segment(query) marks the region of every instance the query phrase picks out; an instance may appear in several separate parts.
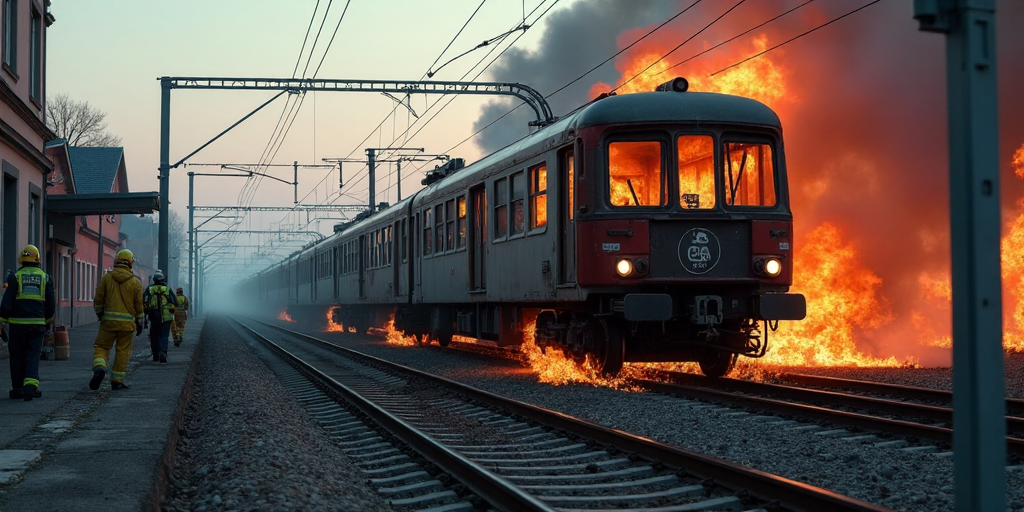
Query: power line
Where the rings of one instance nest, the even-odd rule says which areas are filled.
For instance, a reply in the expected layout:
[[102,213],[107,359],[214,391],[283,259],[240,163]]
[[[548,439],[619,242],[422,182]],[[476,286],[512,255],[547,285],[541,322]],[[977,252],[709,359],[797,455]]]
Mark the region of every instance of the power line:
[[292,78],[295,78],[296,73],[303,54],[308,37],[311,31],[311,28],[320,4],[320,0],[317,0],[317,2],[308,25],[306,34],[305,34],[301,48],[294,67],[293,72]]
[[315,71],[314,70],[313,78],[316,77],[328,53],[331,48],[336,35],[344,18],[348,8],[352,0],[347,0],[345,6],[337,24],[334,30],[322,57]]
[[733,67],[737,66],[753,59],[761,56],[769,52],[793,41],[827,26],[839,20],[855,13],[882,0],[873,0],[873,1],[816,27],[779,44],[765,50],[719,70],[708,76],[713,76]]
[[616,91],[643,74],[656,64],[660,62],[676,51],[684,45],[702,33],[745,2],[747,0],[739,0],[735,5],[716,18],[678,45],[661,57],[653,62],[641,71],[612,90],[612,92]]
[[431,75],[430,72],[452,45],[457,39],[486,2],[486,0],[482,0],[478,6],[451,40],[442,52],[438,56],[421,78],[422,79]]
[[665,73],[685,63],[693,60],[735,40],[747,34],[772,22],[793,12],[811,3],[816,0],[808,0],[803,3],[792,8],[772,18],[713,46],[673,65],[658,74]]

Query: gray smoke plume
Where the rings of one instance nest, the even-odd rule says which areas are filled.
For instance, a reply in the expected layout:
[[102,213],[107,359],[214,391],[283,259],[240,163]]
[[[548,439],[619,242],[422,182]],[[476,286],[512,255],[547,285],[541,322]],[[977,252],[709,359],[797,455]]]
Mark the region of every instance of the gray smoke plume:
[[[618,51],[617,37],[625,30],[663,21],[680,9],[678,3],[653,0],[588,0],[577,2],[566,9],[552,12],[545,21],[545,27],[538,51],[533,52],[512,48],[491,69],[489,80],[495,81],[524,83],[546,96],[584,73]],[[480,134],[475,143],[487,154],[528,134],[528,123],[536,118],[532,110],[523,106]],[[602,67],[548,100],[556,116],[566,113],[593,99],[586,97],[590,88],[595,82],[615,83],[619,75],[614,66],[614,61],[610,61]],[[508,100],[495,100],[486,105],[474,125],[474,131],[482,128],[507,112],[516,104]]]

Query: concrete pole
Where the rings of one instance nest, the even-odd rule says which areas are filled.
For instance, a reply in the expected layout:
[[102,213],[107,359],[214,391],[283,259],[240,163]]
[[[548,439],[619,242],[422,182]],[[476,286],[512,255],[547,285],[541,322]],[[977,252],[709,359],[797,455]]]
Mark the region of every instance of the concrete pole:
[[1000,256],[1000,212],[995,34],[995,0],[942,0],[915,2],[915,16],[921,23],[922,30],[946,33],[950,179],[951,246],[952,251],[954,407],[953,426],[955,509],[960,512],[1005,510],[1006,461],[1004,363],[1003,355]]
[[169,159],[170,103],[171,83],[171,77],[161,77],[161,121],[160,152],[159,156],[160,160],[159,175],[160,199],[161,203],[159,219],[158,246],[158,268],[162,270],[168,269],[169,255],[169,172],[170,168]]
[[402,179],[401,170],[401,163],[402,161],[400,157],[397,162],[397,168],[396,172],[397,178],[397,198],[396,203],[401,202],[402,198],[401,189],[401,177]]
[[193,208],[194,204],[194,172],[188,172],[189,182],[189,202],[188,206],[189,214],[189,226],[188,231],[189,241],[189,247],[188,251],[189,261],[188,275],[189,281],[189,291],[188,296],[191,300],[195,300],[195,275],[196,255],[194,246],[195,242],[194,212]]
[[372,212],[376,210],[375,193],[375,168],[376,164],[375,157],[375,149],[366,149],[368,157],[369,183],[369,197],[368,201],[369,205],[369,211]]
[[297,161],[293,161],[293,178],[294,200],[294,204],[298,204],[297,189],[298,180],[297,179],[298,174],[297,171]]

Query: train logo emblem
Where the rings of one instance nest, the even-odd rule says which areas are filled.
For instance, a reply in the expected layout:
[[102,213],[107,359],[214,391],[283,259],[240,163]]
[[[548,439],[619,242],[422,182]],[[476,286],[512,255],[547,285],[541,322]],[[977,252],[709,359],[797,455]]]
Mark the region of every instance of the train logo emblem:
[[721,250],[719,240],[712,231],[702,228],[693,228],[684,234],[679,241],[677,252],[679,260],[684,269],[693,274],[705,274],[714,268],[720,260]]

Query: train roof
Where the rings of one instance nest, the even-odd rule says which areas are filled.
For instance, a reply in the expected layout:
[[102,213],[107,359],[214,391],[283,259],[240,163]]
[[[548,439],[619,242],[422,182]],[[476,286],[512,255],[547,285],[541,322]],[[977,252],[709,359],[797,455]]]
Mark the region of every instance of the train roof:
[[776,113],[762,103],[752,99],[738,96],[703,92],[651,92],[611,96],[589,104],[578,112],[576,127],[614,123],[642,122],[647,123],[670,122],[680,122],[735,123],[781,127],[781,123]]

